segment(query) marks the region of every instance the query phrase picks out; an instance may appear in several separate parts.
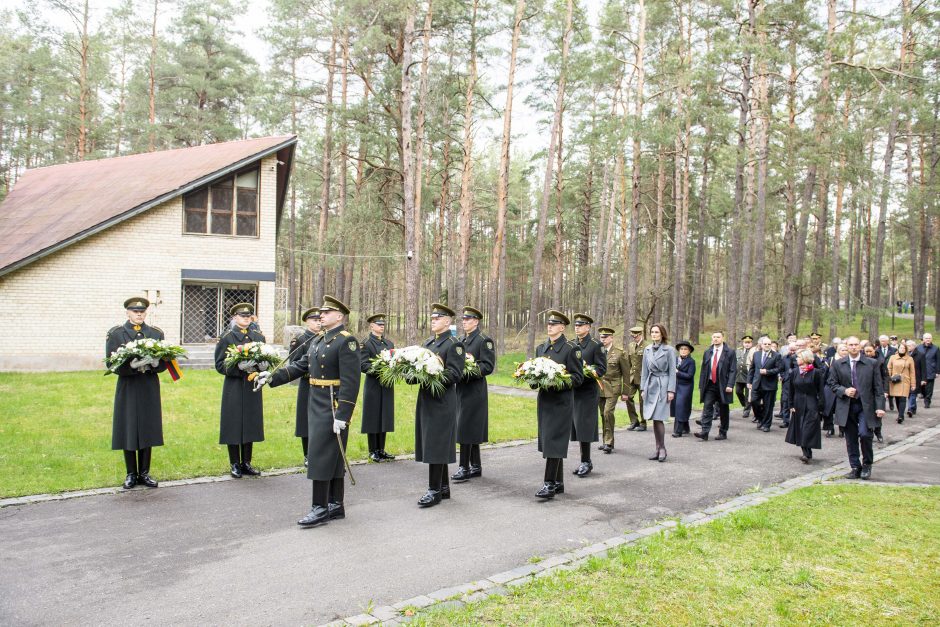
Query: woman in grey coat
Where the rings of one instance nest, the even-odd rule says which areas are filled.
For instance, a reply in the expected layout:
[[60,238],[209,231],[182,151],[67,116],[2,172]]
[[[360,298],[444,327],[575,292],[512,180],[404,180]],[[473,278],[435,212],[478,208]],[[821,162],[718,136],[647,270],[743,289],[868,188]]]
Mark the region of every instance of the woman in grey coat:
[[677,354],[674,348],[668,344],[667,330],[663,324],[658,323],[651,326],[649,336],[653,342],[644,349],[643,355],[640,388],[645,418],[653,421],[656,451],[649,459],[664,462],[667,456],[665,445],[665,427],[664,422],[669,416],[671,403],[675,395]]

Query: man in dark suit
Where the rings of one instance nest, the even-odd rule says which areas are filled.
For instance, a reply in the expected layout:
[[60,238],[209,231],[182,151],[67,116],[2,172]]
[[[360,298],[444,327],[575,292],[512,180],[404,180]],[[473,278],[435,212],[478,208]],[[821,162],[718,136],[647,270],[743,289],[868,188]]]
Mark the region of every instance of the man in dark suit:
[[763,335],[759,341],[760,350],[754,354],[749,372],[749,385],[753,400],[761,406],[761,414],[754,413],[761,419],[757,427],[767,433],[772,425],[774,407],[778,385],[778,377],[783,367],[780,355],[771,349],[771,341],[769,337]]
[[848,457],[852,469],[845,477],[870,479],[873,460],[873,433],[885,411],[883,383],[878,364],[873,360],[861,354],[861,346],[858,337],[851,336],[845,340],[849,355],[834,362],[828,376],[828,385],[836,398],[834,422],[844,429]]
[[940,369],[940,349],[932,343],[932,334],[926,332],[923,336],[922,344],[918,346],[915,352],[923,358],[923,366],[922,375],[918,377],[918,382],[919,390],[923,396],[924,400],[924,406],[928,409],[931,405],[932,397],[935,381],[937,374]]
[[715,413],[717,412],[720,420],[719,433],[715,440],[726,440],[729,426],[729,406],[732,401],[737,369],[737,360],[734,350],[724,343],[723,333],[719,331],[712,334],[712,345],[704,352],[699,385],[700,399],[703,403],[703,411],[700,423],[701,431],[693,434],[702,441],[707,441]]

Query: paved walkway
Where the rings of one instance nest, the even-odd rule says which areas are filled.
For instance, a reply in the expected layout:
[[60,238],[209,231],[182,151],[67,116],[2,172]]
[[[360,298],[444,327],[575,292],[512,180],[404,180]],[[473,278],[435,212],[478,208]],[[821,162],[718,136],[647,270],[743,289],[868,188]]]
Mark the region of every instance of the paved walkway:
[[[294,523],[309,507],[309,483],[300,475],[285,475],[102,495],[0,509],[0,624],[142,623],[267,625],[321,623],[518,567],[534,556],[550,556],[580,548],[668,516],[704,509],[753,488],[781,482],[813,470],[798,462],[799,449],[784,443],[782,429],[764,435],[735,411],[729,441],[702,443],[690,438],[668,439],[669,459],[665,465],[649,461],[652,433],[619,432],[615,455],[595,454],[596,471],[585,480],[566,475],[566,494],[544,503],[532,497],[540,483],[544,463],[532,443],[484,452],[484,478],[453,487],[455,498],[427,511],[414,505],[426,485],[426,467],[410,461],[356,467],[358,487],[347,486],[348,519],[303,531]],[[874,480],[922,483],[940,448],[935,441],[875,464]],[[888,445],[940,422],[936,407],[901,425],[885,421]],[[828,438],[814,465],[828,466],[845,460],[843,441]],[[565,472],[572,470],[577,454],[572,446]]]

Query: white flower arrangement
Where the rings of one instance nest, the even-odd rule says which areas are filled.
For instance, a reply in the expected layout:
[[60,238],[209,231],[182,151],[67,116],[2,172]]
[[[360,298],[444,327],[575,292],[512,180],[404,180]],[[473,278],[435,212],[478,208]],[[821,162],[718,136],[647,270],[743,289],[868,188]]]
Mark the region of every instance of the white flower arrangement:
[[567,371],[564,365],[557,363],[546,357],[536,357],[516,365],[518,369],[512,374],[513,378],[538,389],[557,391],[566,389],[572,386],[571,376]]
[[127,342],[104,359],[107,370],[105,374],[115,374],[120,366],[127,362],[135,359],[142,360],[150,360],[169,361],[186,356],[186,352],[181,346],[170,344],[163,340],[147,338]]

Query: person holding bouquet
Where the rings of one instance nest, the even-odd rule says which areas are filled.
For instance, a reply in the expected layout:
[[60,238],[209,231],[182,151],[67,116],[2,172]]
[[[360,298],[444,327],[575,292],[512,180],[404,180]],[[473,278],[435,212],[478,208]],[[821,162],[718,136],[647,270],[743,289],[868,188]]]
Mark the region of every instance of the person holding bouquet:
[[493,340],[478,330],[483,316],[481,310],[468,306],[463,308],[462,325],[465,334],[461,341],[465,350],[467,367],[457,386],[458,398],[457,441],[460,445],[460,456],[458,470],[451,478],[456,482],[462,482],[482,475],[482,467],[480,445],[488,441],[488,397],[486,377],[495,370],[496,359]]
[[[434,379],[443,387],[420,385],[417,396],[415,422],[415,460],[427,464],[429,471],[429,486],[427,491],[418,501],[419,507],[431,507],[450,497],[449,479],[447,465],[455,462],[456,426],[458,407],[456,384],[462,379],[465,365],[465,353],[463,345],[451,335],[449,329],[456,312],[443,304],[433,303],[431,307],[430,324],[433,336],[423,343],[424,348],[434,354],[442,366],[439,371],[435,368]],[[416,379],[409,376],[406,381],[418,383]]]
[[215,350],[215,367],[218,373],[224,375],[220,417],[220,436],[219,443],[227,446],[232,477],[239,478],[246,474],[252,476],[261,475],[251,464],[253,443],[264,441],[263,406],[261,393],[254,393],[249,375],[259,370],[260,364],[247,360],[226,364],[230,347],[239,347],[252,342],[265,342],[264,335],[249,329],[254,308],[251,303],[237,303],[230,310],[235,326],[220,337]]
[[363,388],[363,399],[361,433],[367,434],[369,456],[372,461],[377,462],[394,459],[393,455],[388,454],[385,449],[387,433],[394,431],[394,386],[384,386],[372,370],[372,361],[384,351],[393,351],[395,347],[393,342],[384,336],[387,314],[377,313],[367,318],[370,329],[370,335],[362,341],[360,350],[361,370],[366,376]]
[[565,383],[559,386],[530,384],[530,387],[537,388],[538,448],[546,462],[543,487],[535,493],[538,498],[549,499],[564,492],[563,473],[563,461],[567,454],[575,410],[574,389],[584,381],[582,354],[577,345],[567,340],[563,332],[571,320],[558,310],[550,310],[547,315],[546,326],[548,339],[536,348],[536,357],[544,357],[563,367]]
[[[297,336],[289,343],[288,358],[291,362],[301,359],[307,352],[310,345],[314,343],[320,334],[321,327],[319,307],[313,307],[303,312],[301,318],[307,328],[303,333]],[[295,415],[295,437],[300,437],[304,458],[304,466],[308,467],[308,424],[307,420],[308,404],[308,391],[305,386],[298,386],[296,410]]]
[[[158,373],[167,369],[167,362],[154,358],[132,358],[111,370],[118,375],[113,410],[112,450],[123,450],[127,474],[122,488],[129,489],[139,484],[155,489],[159,483],[150,476],[152,447],[164,445],[162,429],[162,409]],[[106,359],[129,342],[145,339],[164,340],[163,330],[145,323],[149,301],[142,297],[132,297],[123,302],[128,321],[109,330],[106,339]]]
[[597,409],[599,402],[601,387],[599,380],[606,373],[607,363],[602,344],[591,335],[591,326],[595,320],[587,314],[575,313],[574,320],[576,343],[581,353],[585,374],[580,385],[574,387],[574,399],[575,405],[570,440],[580,442],[580,464],[572,473],[579,477],[585,477],[594,469],[591,457],[591,443],[599,441],[598,414]]
[[345,518],[344,495],[344,481],[345,471],[343,455],[348,442],[348,429],[359,393],[361,373],[360,345],[357,339],[345,330],[344,319],[349,313],[348,307],[336,298],[325,294],[320,311],[323,332],[320,338],[313,343],[303,357],[273,372],[261,372],[254,378],[259,385],[279,386],[301,377],[308,379],[300,384],[308,388],[309,463],[306,476],[312,480],[312,506],[307,515],[297,522],[302,527],[312,527],[324,524],[331,520]]

